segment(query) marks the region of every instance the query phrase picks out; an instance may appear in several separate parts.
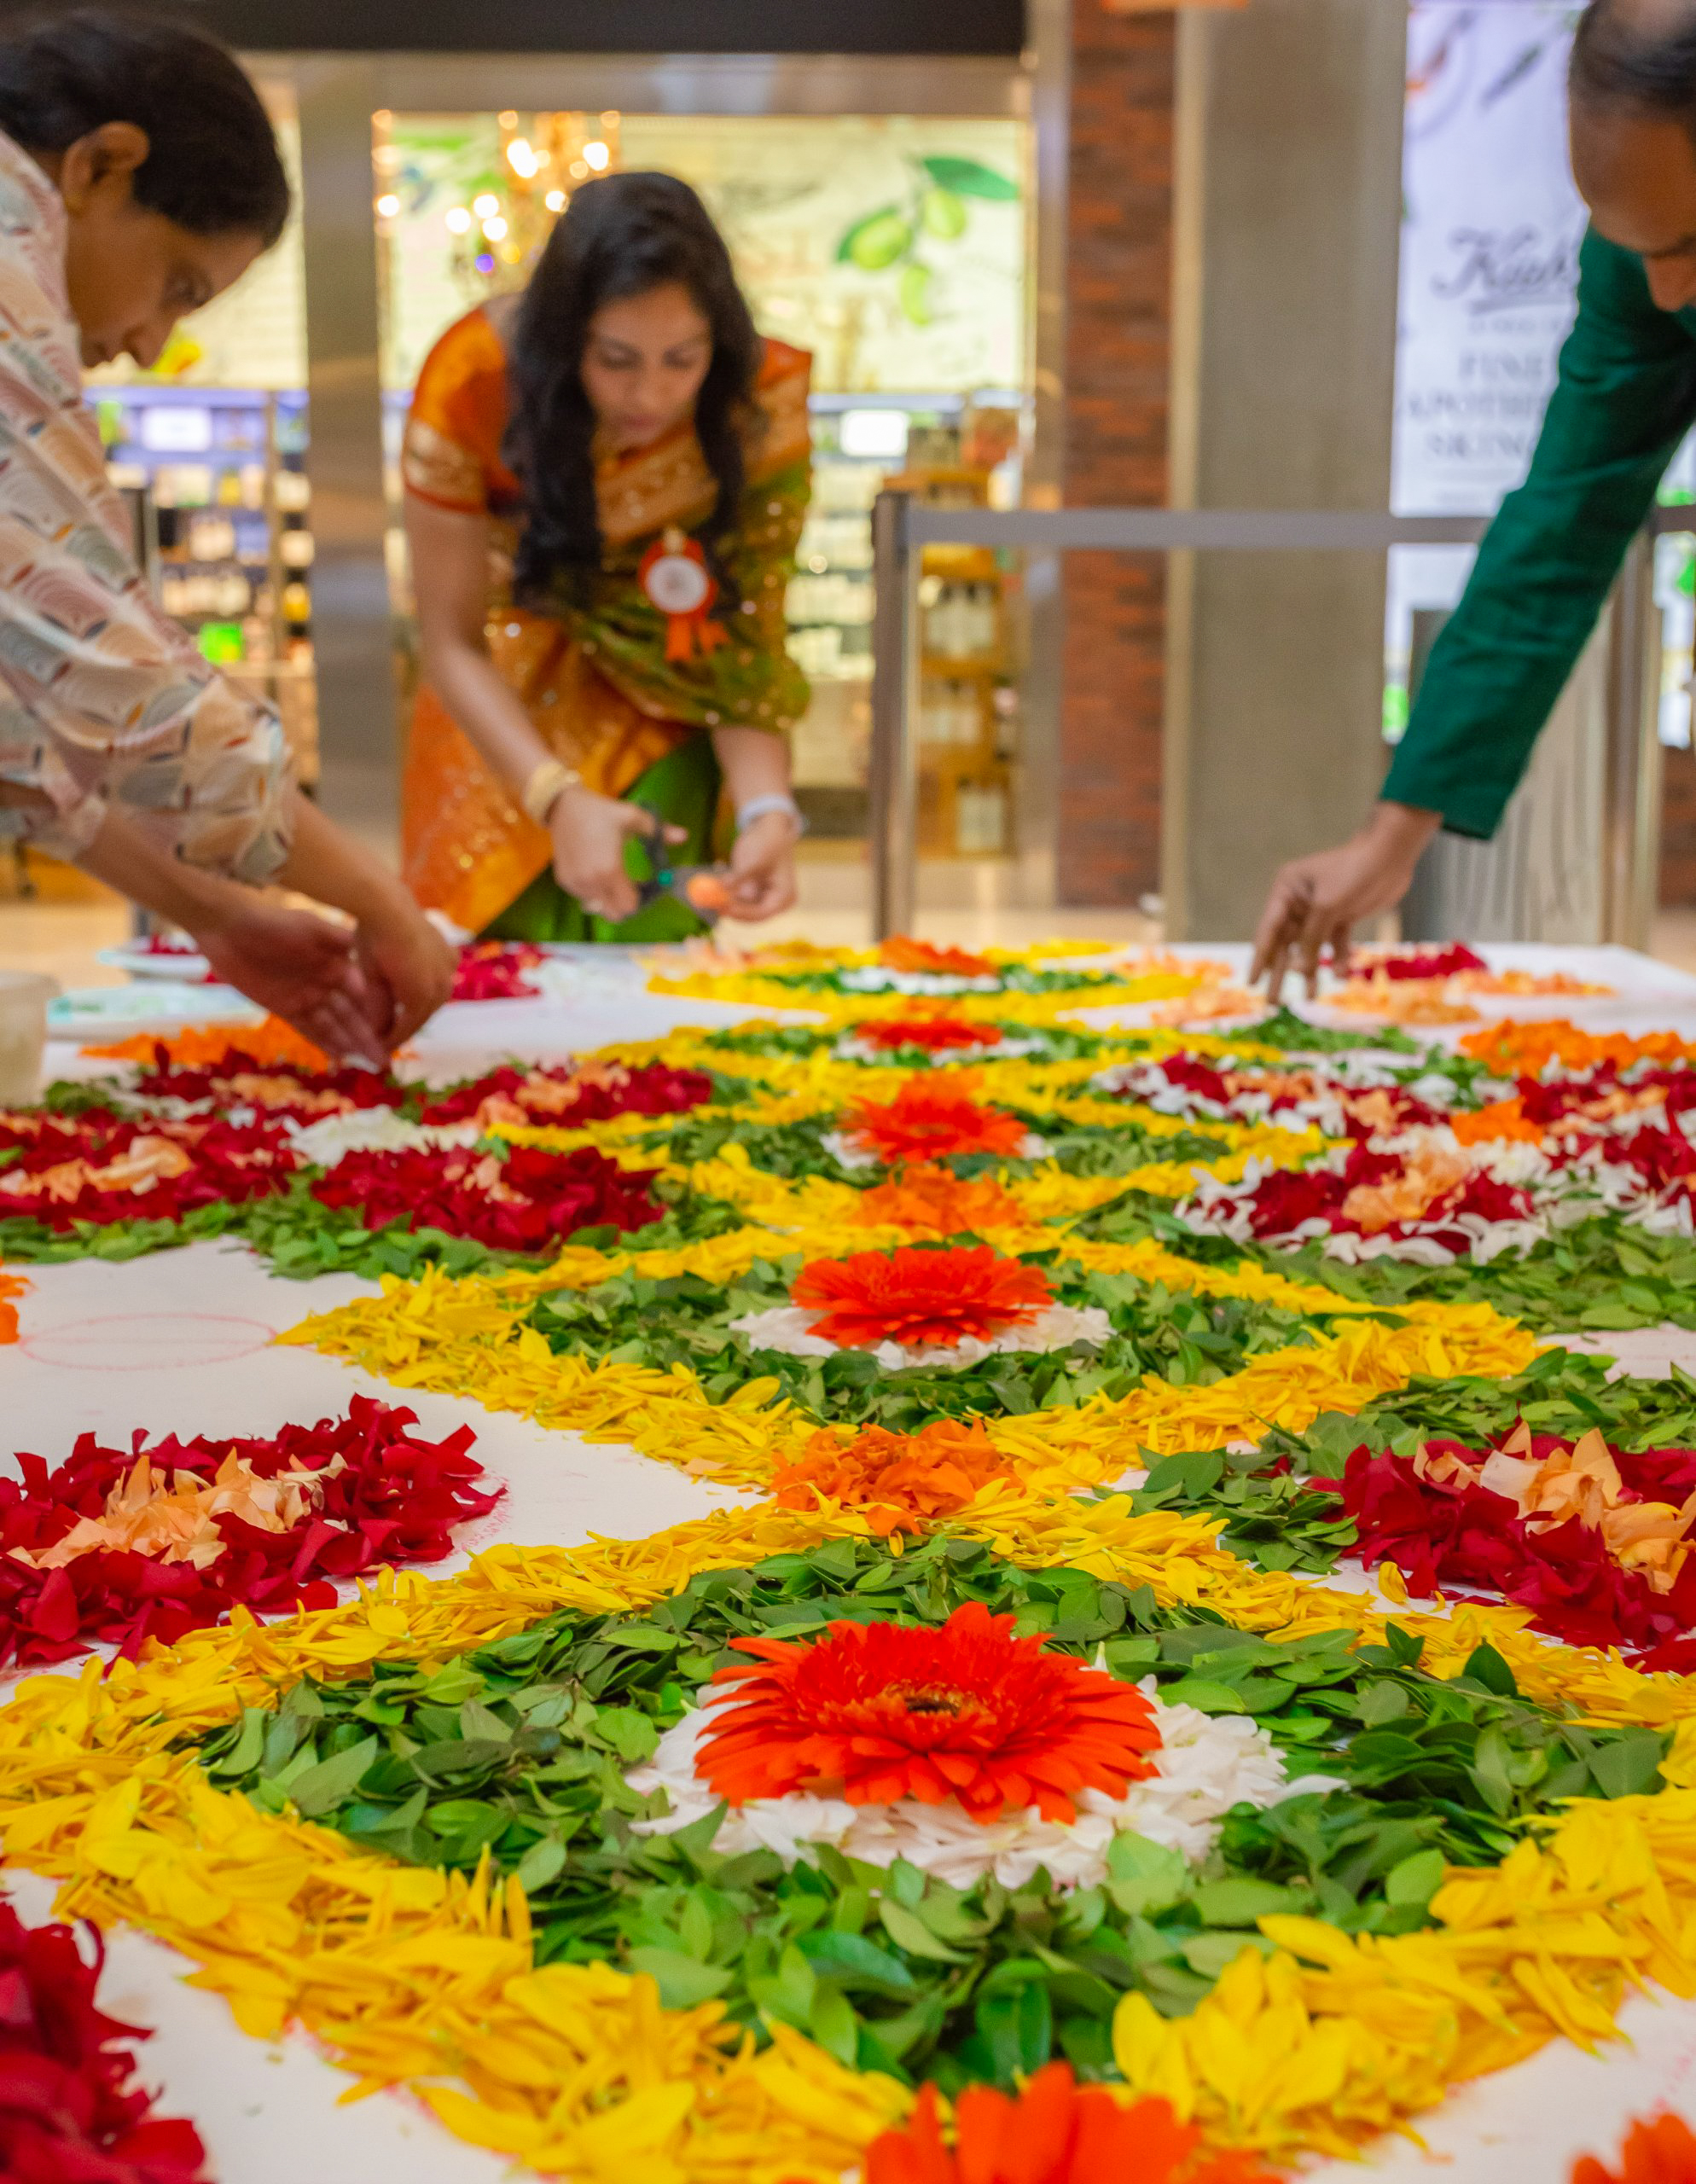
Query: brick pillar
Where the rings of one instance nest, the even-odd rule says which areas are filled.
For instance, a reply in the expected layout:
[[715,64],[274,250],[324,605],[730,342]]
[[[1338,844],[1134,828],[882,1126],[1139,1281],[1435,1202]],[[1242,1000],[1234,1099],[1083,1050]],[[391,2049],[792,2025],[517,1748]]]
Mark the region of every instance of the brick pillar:
[[[1073,0],[1067,258],[1065,497],[1067,505],[1162,504],[1166,501],[1175,17],[1170,14],[1110,15],[1101,0]],[[1134,904],[1143,892],[1159,888],[1160,798],[1165,662],[1163,557],[1081,553],[1066,556],[1065,663],[1061,700],[1058,877],[1060,901],[1074,905]]]

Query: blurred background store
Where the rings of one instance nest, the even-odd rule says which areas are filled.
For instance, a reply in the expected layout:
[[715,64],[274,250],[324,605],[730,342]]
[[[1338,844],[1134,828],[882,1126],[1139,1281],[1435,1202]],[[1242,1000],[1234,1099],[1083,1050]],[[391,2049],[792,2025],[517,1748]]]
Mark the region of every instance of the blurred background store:
[[[859,0],[830,17],[810,0],[620,0],[617,52],[601,50],[609,17],[574,0],[411,1],[183,0],[169,9],[235,44],[263,88],[301,186],[302,210],[282,244],[235,292],[187,322],[156,370],[96,374],[88,394],[166,607],[193,626],[207,656],[276,700],[305,775],[335,814],[392,844],[399,738],[416,665],[396,462],[409,388],[431,341],[470,304],[521,284],[554,218],[581,180],[621,167],[664,168],[696,185],[724,230],[761,325],[814,353],[815,496],[788,600],[791,648],[815,689],[794,743],[798,791],[810,822],[797,928],[849,938],[864,930],[873,592],[869,507],[886,483],[956,506],[1198,505],[1487,512],[1524,468],[1567,317],[1580,212],[1565,175],[1560,85],[1573,9],[1554,0]],[[927,930],[982,937],[1059,928],[1223,938],[1280,855],[1328,838],[1370,795],[1433,630],[1463,581],[1467,549],[1412,550],[1379,556],[1041,555],[930,547],[921,581],[919,897]],[[1625,938],[1599,881],[1600,830],[1573,822],[1596,772],[1602,700],[1582,694],[1503,851],[1434,866],[1415,918],[1468,920],[1475,937]],[[1689,540],[1662,541],[1654,573],[1662,642],[1637,800],[1641,924],[1663,840],[1665,894],[1696,900],[1696,768],[1689,756]],[[49,960],[122,912],[34,857],[0,872],[0,891],[70,917],[5,926],[7,955]]]

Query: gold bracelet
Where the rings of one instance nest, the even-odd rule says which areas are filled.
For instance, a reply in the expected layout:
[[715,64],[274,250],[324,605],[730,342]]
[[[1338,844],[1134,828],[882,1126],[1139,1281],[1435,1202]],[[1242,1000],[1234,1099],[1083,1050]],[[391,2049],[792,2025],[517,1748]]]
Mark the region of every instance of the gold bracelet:
[[521,789],[520,800],[525,811],[537,826],[545,826],[553,807],[560,794],[568,788],[583,786],[580,773],[555,758],[547,758],[536,767]]

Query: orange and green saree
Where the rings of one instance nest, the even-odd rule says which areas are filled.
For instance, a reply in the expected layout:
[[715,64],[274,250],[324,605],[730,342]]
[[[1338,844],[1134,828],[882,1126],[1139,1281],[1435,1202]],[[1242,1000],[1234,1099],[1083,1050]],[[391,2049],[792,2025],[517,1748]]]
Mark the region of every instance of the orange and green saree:
[[[486,638],[491,656],[550,750],[600,793],[637,803],[688,832],[678,863],[710,859],[720,788],[709,732],[722,723],[787,734],[807,704],[808,685],[786,650],[785,594],[810,486],[807,354],[769,340],[757,390],[759,416],[747,439],[747,485],[740,521],[719,549],[740,601],[717,610],[726,641],[682,659],[667,658],[667,617],[649,601],[637,574],[646,552],[672,526],[688,529],[708,514],[717,489],[690,425],[643,449],[598,462],[595,484],[604,559],[581,595],[545,613],[513,604],[510,551],[522,514],[521,490],[500,456],[508,413],[505,351],[496,320],[480,306],[450,328],[425,361],[402,448],[404,489],[436,506],[490,516],[491,547]],[[529,821],[427,683],[417,693],[403,782],[404,874],[418,900],[476,933],[543,941],[661,940],[684,937],[701,925],[681,903],[665,896],[618,926],[590,915],[554,879],[548,834]],[[631,850],[632,876],[647,876],[642,851]]]

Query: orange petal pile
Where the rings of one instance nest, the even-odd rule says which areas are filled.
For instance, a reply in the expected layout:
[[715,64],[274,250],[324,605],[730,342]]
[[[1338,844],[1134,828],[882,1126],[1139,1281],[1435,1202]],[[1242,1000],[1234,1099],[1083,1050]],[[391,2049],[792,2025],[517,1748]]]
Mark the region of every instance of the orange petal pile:
[[939,1239],[982,1232],[997,1226],[1024,1226],[1028,1219],[1016,1199],[992,1177],[963,1180],[939,1165],[922,1163],[905,1169],[899,1176],[861,1194],[853,1211],[856,1222],[867,1227],[901,1227],[920,1235]]
[[[1610,2169],[1593,2156],[1582,2156],[1572,2167],[1571,2184],[1696,2184],[1696,2136],[1681,2117],[1668,2113],[1633,2123],[1623,2144],[1619,2170]],[[867,2184],[874,2184],[868,2169]]]
[[964,1508],[990,1480],[1010,1475],[1008,1467],[982,1423],[938,1419],[928,1423],[915,1435],[897,1434],[877,1426],[864,1427],[845,1443],[828,1428],[813,1434],[797,1461],[779,1468],[772,1481],[777,1506],[810,1513],[825,1502],[863,1511],[874,1533],[882,1536],[919,1527]]
[[996,964],[987,957],[951,946],[943,946],[909,937],[895,936],[884,942],[878,950],[878,962],[884,967],[903,973],[921,973],[966,977],[984,977],[995,974]]
[[1013,1327],[1031,1323],[1052,1302],[1053,1292],[1044,1273],[982,1245],[950,1248],[902,1247],[892,1252],[864,1252],[841,1259],[813,1261],[803,1267],[792,1292],[794,1304],[821,1313],[811,1331],[843,1348],[874,1348],[886,1340],[907,1347],[956,1348],[967,1337],[987,1340]]
[[1567,1019],[1542,1019],[1532,1022],[1502,1022],[1464,1036],[1460,1043],[1462,1053],[1485,1062],[1495,1075],[1506,1077],[1540,1075],[1552,1061],[1572,1070],[1586,1069],[1612,1060],[1623,1068],[1642,1060],[1666,1063],[1696,1060],[1696,1045],[1668,1031],[1637,1037],[1615,1033],[1599,1034],[1585,1031]]
[[19,1334],[18,1316],[15,1299],[26,1292],[31,1286],[26,1277],[8,1273],[0,1267],[0,1344],[16,1343]]
[[189,1026],[166,1040],[151,1033],[135,1035],[116,1043],[87,1047],[81,1051],[92,1058],[153,1064],[161,1046],[171,1064],[203,1068],[220,1062],[234,1049],[252,1059],[275,1063],[293,1063],[314,1070],[332,1066],[329,1056],[277,1016],[268,1016],[257,1026]]
[[[1199,2128],[1178,2122],[1167,2101],[1156,2096],[1125,2102],[1101,2087],[1077,2087],[1070,2064],[1054,2061],[1035,2072],[1015,2097],[981,2084],[965,2088],[954,2106],[952,2145],[944,2132],[934,2083],[924,2084],[908,2123],[876,2139],[868,2151],[863,2184],[1274,2184],[1253,2157],[1236,2152],[1206,2155]],[[1602,2171],[1594,2178],[1575,2178],[1574,2184],[1605,2184]],[[1629,2184],[1651,2184],[1647,2175]]]
[[963,1071],[927,1072],[904,1079],[892,1101],[858,1100],[842,1113],[842,1130],[861,1151],[874,1153],[886,1165],[979,1153],[1019,1157],[1029,1133],[1019,1118],[976,1098],[983,1080],[979,1072]]
[[1039,1636],[1015,1637],[1013,1616],[991,1617],[980,1602],[967,1602],[939,1627],[837,1622],[810,1642],[740,1637],[732,1647],[755,1658],[718,1670],[713,1682],[736,1693],[702,1734],[696,1769],[731,1805],[805,1791],[840,1797],[853,1804],[888,1804],[909,1798],[933,1806],[953,1802],[982,1823],[1034,1804],[1043,1818],[1065,1824],[1076,1820],[1075,1793],[1094,1788],[1117,1798],[1150,1772],[1160,1737],[1151,1705],[1132,1685],[1046,1647]]

